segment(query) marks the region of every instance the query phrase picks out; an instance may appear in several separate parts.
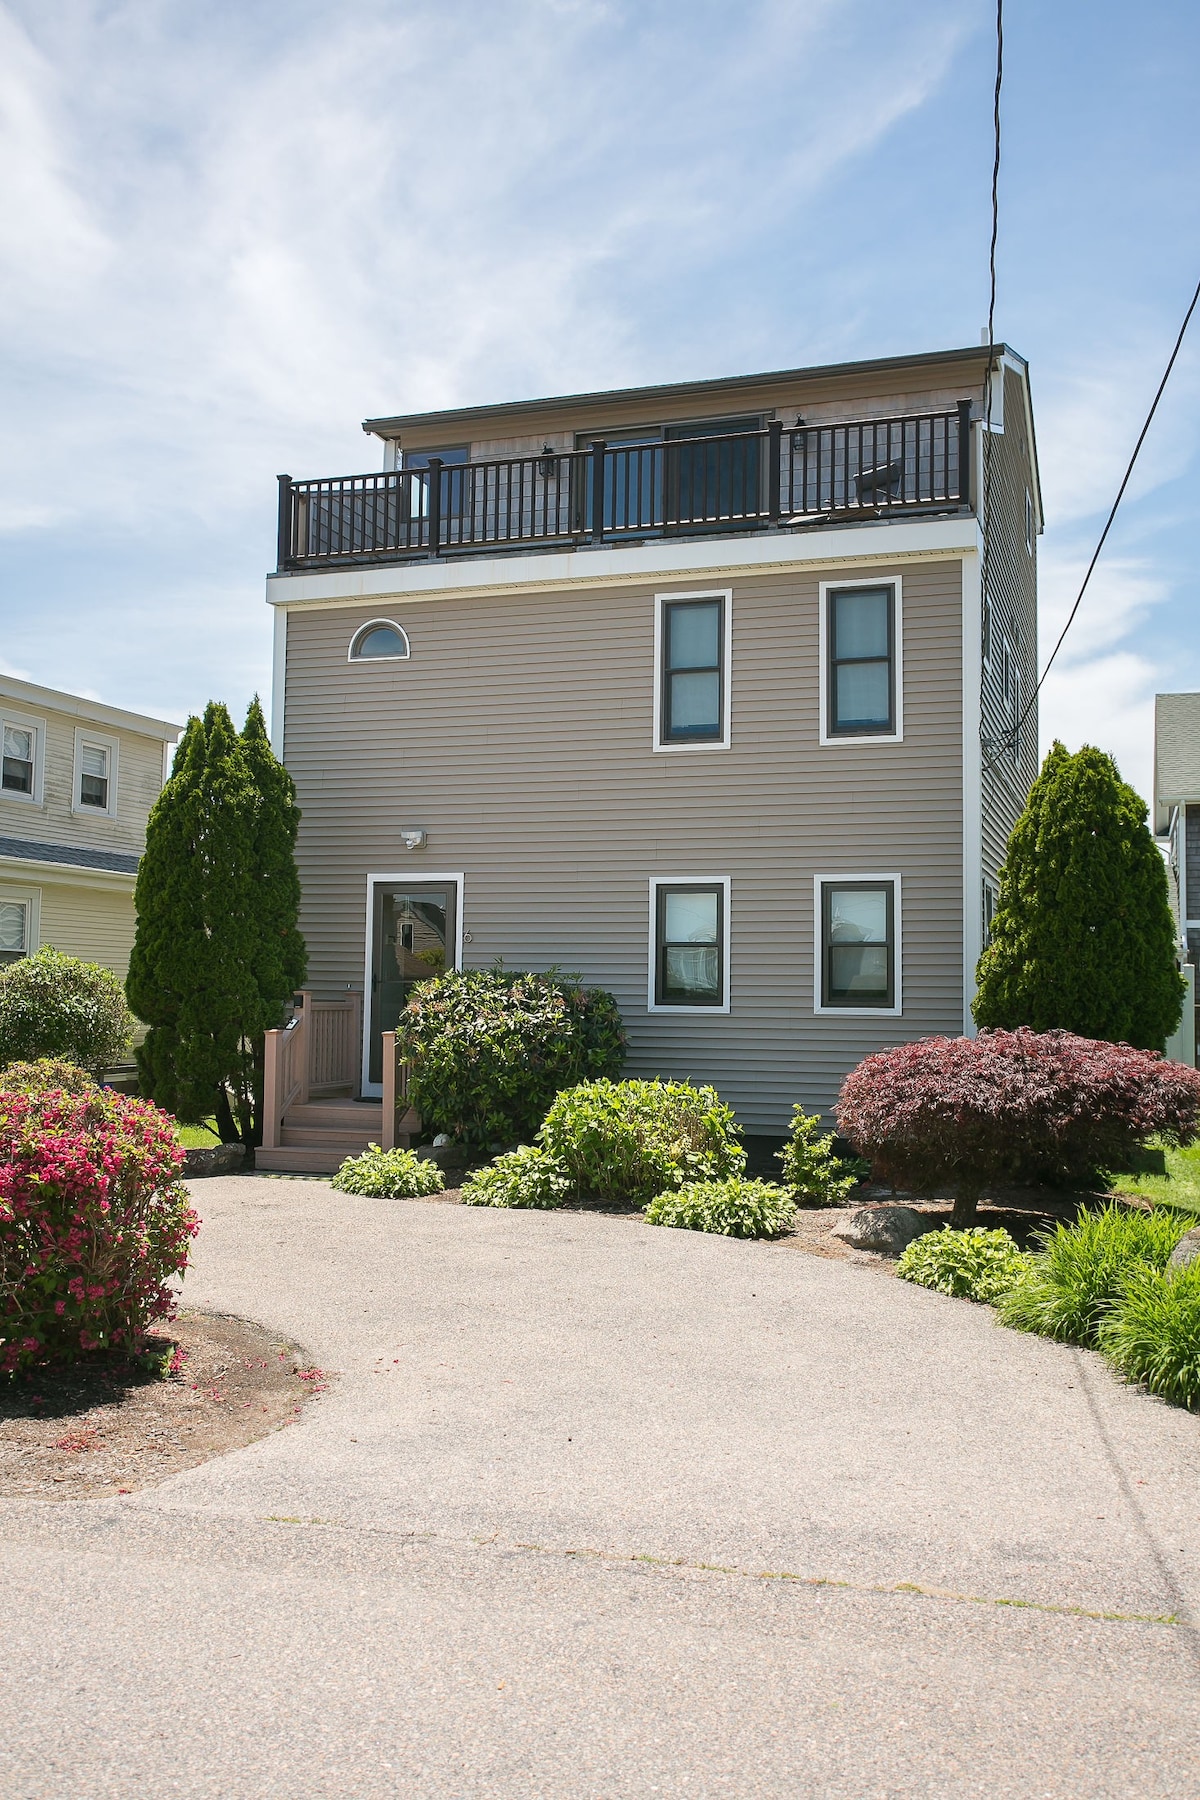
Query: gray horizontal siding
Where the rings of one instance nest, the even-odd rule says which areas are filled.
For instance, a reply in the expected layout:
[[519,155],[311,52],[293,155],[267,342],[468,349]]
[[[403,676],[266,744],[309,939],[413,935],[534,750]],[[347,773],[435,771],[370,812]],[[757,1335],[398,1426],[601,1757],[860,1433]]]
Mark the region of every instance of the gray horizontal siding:
[[[288,628],[286,753],[303,809],[299,849],[312,983],[331,990],[362,981],[366,873],[465,872],[466,962],[571,969],[617,993],[631,1038],[630,1070],[714,1081],[752,1129],[781,1130],[795,1100],[827,1109],[846,1070],[870,1049],[933,1032],[962,1029],[960,564],[948,562],[905,567],[905,743],[824,749],[818,745],[817,578],[762,576],[734,582],[732,749],[652,753],[653,588],[445,600],[404,608],[412,661],[366,668],[345,662],[352,631],[386,606],[292,613]],[[884,1020],[813,1017],[813,875],[897,871],[904,877],[904,1017]],[[731,1013],[725,1016],[647,1014],[648,878],[653,874],[729,875],[732,879]],[[424,826],[429,847],[413,855],[400,848],[399,830]]]

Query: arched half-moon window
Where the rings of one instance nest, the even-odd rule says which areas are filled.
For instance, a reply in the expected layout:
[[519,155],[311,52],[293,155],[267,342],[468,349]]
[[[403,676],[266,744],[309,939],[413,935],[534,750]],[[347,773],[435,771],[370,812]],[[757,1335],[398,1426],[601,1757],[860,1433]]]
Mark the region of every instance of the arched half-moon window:
[[410,655],[410,647],[406,632],[390,620],[375,620],[361,627],[352,639],[349,651],[349,660],[407,659]]

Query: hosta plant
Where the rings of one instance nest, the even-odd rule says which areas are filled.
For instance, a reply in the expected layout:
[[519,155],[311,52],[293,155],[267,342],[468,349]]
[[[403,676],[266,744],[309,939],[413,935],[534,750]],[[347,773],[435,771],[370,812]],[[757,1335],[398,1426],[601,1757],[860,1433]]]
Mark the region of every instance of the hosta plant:
[[461,1192],[462,1202],[466,1205],[550,1210],[561,1207],[570,1196],[571,1185],[556,1160],[537,1145],[525,1145],[499,1157],[467,1178]]
[[783,1150],[776,1155],[782,1165],[784,1181],[800,1205],[806,1207],[839,1207],[859,1178],[858,1171],[835,1154],[833,1134],[821,1132],[819,1114],[809,1115],[799,1103],[794,1109],[789,1138]]
[[1153,1392],[1178,1405],[1200,1411],[1200,1260],[1179,1269],[1141,1268],[1128,1277],[1122,1295],[1098,1331],[1099,1346],[1127,1380],[1140,1382]]
[[834,1111],[841,1133],[881,1178],[921,1192],[943,1186],[956,1191],[954,1226],[971,1225],[980,1193],[988,1183],[1086,1183],[1102,1169],[1119,1168],[1153,1135],[1169,1143],[1190,1143],[1200,1128],[1200,1072],[1147,1051],[1063,1033],[1022,1030],[981,1032],[977,1038],[928,1038],[867,1056],[846,1078]]
[[658,1195],[646,1209],[646,1223],[713,1233],[739,1238],[774,1238],[791,1228],[795,1218],[795,1204],[789,1189],[777,1184],[734,1176],[723,1180],[687,1183],[679,1189],[670,1189]]
[[599,1081],[582,1084],[559,1094],[549,1108],[539,1136],[546,1149],[557,1159],[579,1195],[642,1207],[661,1192],[688,1182],[742,1174],[746,1160],[733,1114],[713,1088],[657,1080]]
[[364,1152],[343,1162],[331,1179],[331,1185],[340,1191],[372,1198],[409,1198],[426,1197],[442,1191],[445,1185],[441,1170],[433,1160],[418,1157],[410,1148],[384,1149],[373,1143]]
[[1010,1290],[1033,1259],[1021,1251],[1006,1230],[973,1228],[959,1231],[950,1227],[922,1234],[904,1249],[895,1269],[900,1278],[948,1295],[992,1304]]
[[1060,1225],[1047,1237],[1019,1281],[1000,1299],[998,1311],[1004,1324],[1061,1340],[1095,1348],[1101,1327],[1120,1300],[1128,1282],[1143,1270],[1163,1270],[1180,1238],[1188,1231],[1190,1220],[1165,1211],[1146,1212],[1113,1204],[1098,1212],[1085,1214],[1074,1225]]
[[167,1283],[183,1274],[199,1222],[177,1177],[184,1159],[171,1119],[149,1103],[105,1091],[77,1094],[54,1090],[33,1093],[0,1089],[0,1371],[106,1349],[137,1355],[151,1323],[172,1313],[176,1297]]

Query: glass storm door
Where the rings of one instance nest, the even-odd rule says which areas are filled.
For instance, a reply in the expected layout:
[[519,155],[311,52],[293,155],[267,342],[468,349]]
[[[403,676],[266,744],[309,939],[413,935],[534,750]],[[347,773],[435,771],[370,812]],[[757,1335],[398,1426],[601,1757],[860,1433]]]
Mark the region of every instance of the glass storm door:
[[382,1082],[382,1033],[394,1029],[414,987],[455,964],[456,928],[455,912],[456,890],[454,883],[375,885],[373,892],[371,987],[368,1070],[370,1085],[379,1088]]

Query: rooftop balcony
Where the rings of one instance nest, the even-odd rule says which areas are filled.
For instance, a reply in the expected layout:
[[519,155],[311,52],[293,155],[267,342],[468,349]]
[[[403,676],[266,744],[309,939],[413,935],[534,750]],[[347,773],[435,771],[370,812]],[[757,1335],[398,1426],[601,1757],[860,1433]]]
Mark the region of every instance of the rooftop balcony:
[[969,506],[971,401],[961,400],[954,411],[815,425],[770,423],[766,428],[612,444],[598,438],[574,452],[555,449],[496,460],[445,461],[431,455],[426,466],[302,481],[280,476],[278,556],[279,572],[472,554],[525,552],[700,534],[722,534],[844,519],[876,519]]

